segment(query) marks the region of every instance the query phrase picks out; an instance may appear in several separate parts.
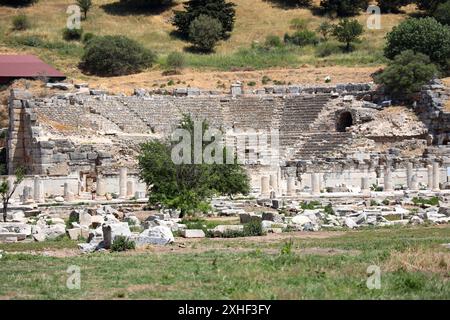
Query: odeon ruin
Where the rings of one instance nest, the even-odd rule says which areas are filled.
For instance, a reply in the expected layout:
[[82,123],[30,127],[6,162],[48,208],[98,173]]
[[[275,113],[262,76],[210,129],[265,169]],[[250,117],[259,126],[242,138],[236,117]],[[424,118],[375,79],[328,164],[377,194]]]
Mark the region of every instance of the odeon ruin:
[[[450,113],[444,111],[444,105],[450,94],[450,90],[438,82],[423,88],[412,108],[391,106],[389,101],[370,84],[352,84],[313,86],[281,86],[247,91],[238,83],[232,86],[229,93],[224,93],[188,88],[175,89],[171,92],[154,92],[138,89],[133,96],[113,95],[83,87],[74,92],[62,92],[46,98],[36,97],[24,90],[12,89],[9,101],[10,125],[8,135],[7,171],[12,176],[18,166],[24,167],[27,175],[15,196],[26,202],[44,203],[46,198],[63,197],[67,202],[90,198],[93,189],[99,198],[114,193],[120,198],[146,198],[146,186],[139,180],[136,156],[141,143],[150,139],[166,139],[175,128],[184,114],[190,114],[193,119],[206,119],[211,126],[229,132],[252,130],[259,132],[278,131],[278,165],[268,165],[257,161],[245,163],[251,177],[253,195],[264,198],[295,198],[325,195],[363,195],[377,189],[385,192],[429,190],[433,192],[449,189],[450,148],[448,144],[450,133]],[[254,146],[248,144],[246,152],[251,152]],[[270,141],[264,141],[270,151]]]

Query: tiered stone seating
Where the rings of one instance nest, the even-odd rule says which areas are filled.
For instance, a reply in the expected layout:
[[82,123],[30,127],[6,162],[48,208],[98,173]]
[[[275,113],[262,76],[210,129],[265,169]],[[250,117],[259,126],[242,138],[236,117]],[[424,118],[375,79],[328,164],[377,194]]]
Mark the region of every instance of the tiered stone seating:
[[83,106],[77,105],[72,105],[67,101],[61,101],[61,102],[52,104],[48,103],[38,107],[34,109],[37,115],[45,122],[49,120],[55,123],[61,124],[66,130],[75,129],[80,126],[85,127],[90,127],[91,122],[84,116],[89,113],[89,109]]
[[294,154],[291,160],[300,160],[309,159],[324,158],[330,156],[335,152],[339,151],[344,145],[348,144],[351,137],[351,133],[343,132],[330,132],[326,133],[313,133],[305,137],[305,142],[301,146]]
[[91,111],[96,113],[108,119],[114,123],[117,124],[120,129],[127,133],[136,133],[143,134],[151,132],[151,128],[137,116],[135,114],[128,105],[126,105],[117,99],[110,99],[112,100],[107,100],[100,103],[87,103]]
[[296,96],[287,98],[285,107],[281,117],[280,126],[280,142],[281,146],[287,147],[296,145],[303,134],[308,132],[311,130],[311,126],[317,118],[320,113],[324,108],[331,96],[327,94],[319,95]]
[[241,98],[224,103],[229,108],[224,108],[227,113],[224,117],[226,120],[228,126],[238,129],[246,129],[265,130],[269,132],[271,127],[273,126],[273,121],[277,111],[274,100],[264,99],[257,97],[241,97]]

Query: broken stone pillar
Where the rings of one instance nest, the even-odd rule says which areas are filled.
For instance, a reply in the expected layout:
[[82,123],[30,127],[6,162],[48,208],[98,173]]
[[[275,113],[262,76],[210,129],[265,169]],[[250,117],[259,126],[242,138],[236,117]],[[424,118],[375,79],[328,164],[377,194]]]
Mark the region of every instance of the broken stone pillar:
[[392,180],[391,171],[389,167],[390,166],[386,166],[385,168],[384,177],[384,190],[385,192],[389,192],[393,191]]
[[120,169],[119,182],[119,197],[121,198],[125,198],[127,194],[127,169],[128,168],[124,167]]
[[44,190],[43,182],[40,178],[39,176],[35,176],[34,179],[34,198],[35,202],[42,203],[46,202],[45,201]]
[[98,176],[97,178],[96,185],[96,194],[99,196],[104,196],[106,194],[106,190],[105,181],[103,177],[102,176]]
[[23,203],[25,203],[32,202],[33,199],[31,193],[32,195],[32,188],[27,186],[26,185],[23,189],[22,198],[23,196]]
[[311,190],[312,194],[320,194],[320,188],[319,175],[316,173],[311,173]]
[[262,177],[261,178],[261,195],[264,196],[269,196],[270,191],[269,186],[269,177],[265,176],[264,176]]
[[135,193],[135,182],[131,180],[127,182],[127,196],[129,197],[133,197]]
[[64,183],[64,200],[67,201],[74,201],[74,193],[70,191],[69,185],[68,183]]
[[295,181],[294,177],[288,177],[287,180],[287,196],[295,196],[296,192],[295,191]]
[[278,179],[277,175],[270,175],[270,180],[269,182],[270,186],[275,193],[276,194],[278,194]]
[[428,185],[428,189],[431,190],[432,190],[433,186],[433,169],[432,165],[428,165],[427,168],[427,173]]
[[361,191],[364,193],[366,193],[370,191],[369,180],[369,178],[367,177],[362,177],[361,180]]
[[433,185],[432,190],[435,191],[439,191],[440,189],[439,182],[439,164],[438,162],[434,162],[433,165],[432,170],[433,168]]
[[415,175],[412,175],[410,183],[411,187],[409,188],[414,191],[418,191],[419,189],[418,179],[417,175],[413,174]]
[[406,168],[407,183],[407,187],[408,189],[412,189],[412,180],[411,182],[413,175],[413,163],[409,162],[408,161]]

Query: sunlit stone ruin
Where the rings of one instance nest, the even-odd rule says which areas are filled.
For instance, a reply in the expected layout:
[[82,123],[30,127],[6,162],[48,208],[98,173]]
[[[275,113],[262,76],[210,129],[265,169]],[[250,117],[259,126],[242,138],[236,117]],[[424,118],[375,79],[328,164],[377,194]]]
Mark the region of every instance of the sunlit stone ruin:
[[[431,219],[439,223],[448,222],[449,211],[444,210],[450,193],[450,146],[450,113],[443,110],[450,93],[450,89],[436,81],[424,88],[413,107],[395,106],[371,84],[348,84],[324,86],[284,86],[247,90],[239,83],[234,84],[228,94],[191,88],[179,88],[169,92],[153,92],[136,88],[134,96],[112,95],[84,86],[43,98],[18,89],[11,90],[9,105],[10,124],[7,143],[7,166],[10,182],[17,167],[24,167],[27,175],[15,194],[12,205],[23,210],[45,211],[44,220],[59,209],[51,204],[59,203],[69,208],[78,204],[101,205],[102,222],[106,221],[110,210],[126,207],[125,213],[133,211],[132,206],[145,206],[148,189],[139,179],[137,161],[140,143],[153,139],[168,139],[184,114],[190,114],[193,119],[206,119],[211,126],[227,133],[226,140],[237,140],[240,135],[255,136],[245,146],[245,164],[251,178],[252,194],[243,200],[213,199],[214,214],[241,215],[241,223],[253,217],[263,220],[266,229],[277,232],[274,223],[299,226],[299,230],[313,230],[327,226],[346,226],[350,228],[372,222],[388,223],[383,214],[401,212],[403,224]],[[410,203],[414,196],[440,196],[441,208],[410,214],[401,206]],[[305,210],[296,216],[300,202],[313,200],[333,205],[335,216],[327,218],[321,210]],[[159,220],[166,221],[172,230],[183,228],[172,212],[163,212]],[[262,216],[247,208],[269,208],[273,214]],[[370,201],[384,202],[386,208],[370,209]],[[101,224],[88,222],[86,230]],[[80,223],[85,211],[76,213]],[[266,156],[273,161],[262,161]]]

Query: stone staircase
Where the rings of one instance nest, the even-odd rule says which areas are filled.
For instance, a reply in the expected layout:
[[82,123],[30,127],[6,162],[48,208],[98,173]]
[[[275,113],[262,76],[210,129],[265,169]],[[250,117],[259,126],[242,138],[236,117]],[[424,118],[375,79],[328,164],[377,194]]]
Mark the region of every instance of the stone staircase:
[[296,96],[287,98],[284,110],[281,116],[280,127],[280,143],[282,147],[293,147],[297,145],[303,134],[310,132],[312,128],[312,124],[316,121],[320,113],[322,112],[330,98],[330,95],[326,94],[322,94],[318,95]]
[[325,132],[321,133],[314,133],[304,137],[304,141],[298,149],[294,153],[291,160],[311,160],[319,158],[333,157],[335,153],[340,151],[343,147],[351,142],[352,134],[345,132],[330,132],[326,133]]

